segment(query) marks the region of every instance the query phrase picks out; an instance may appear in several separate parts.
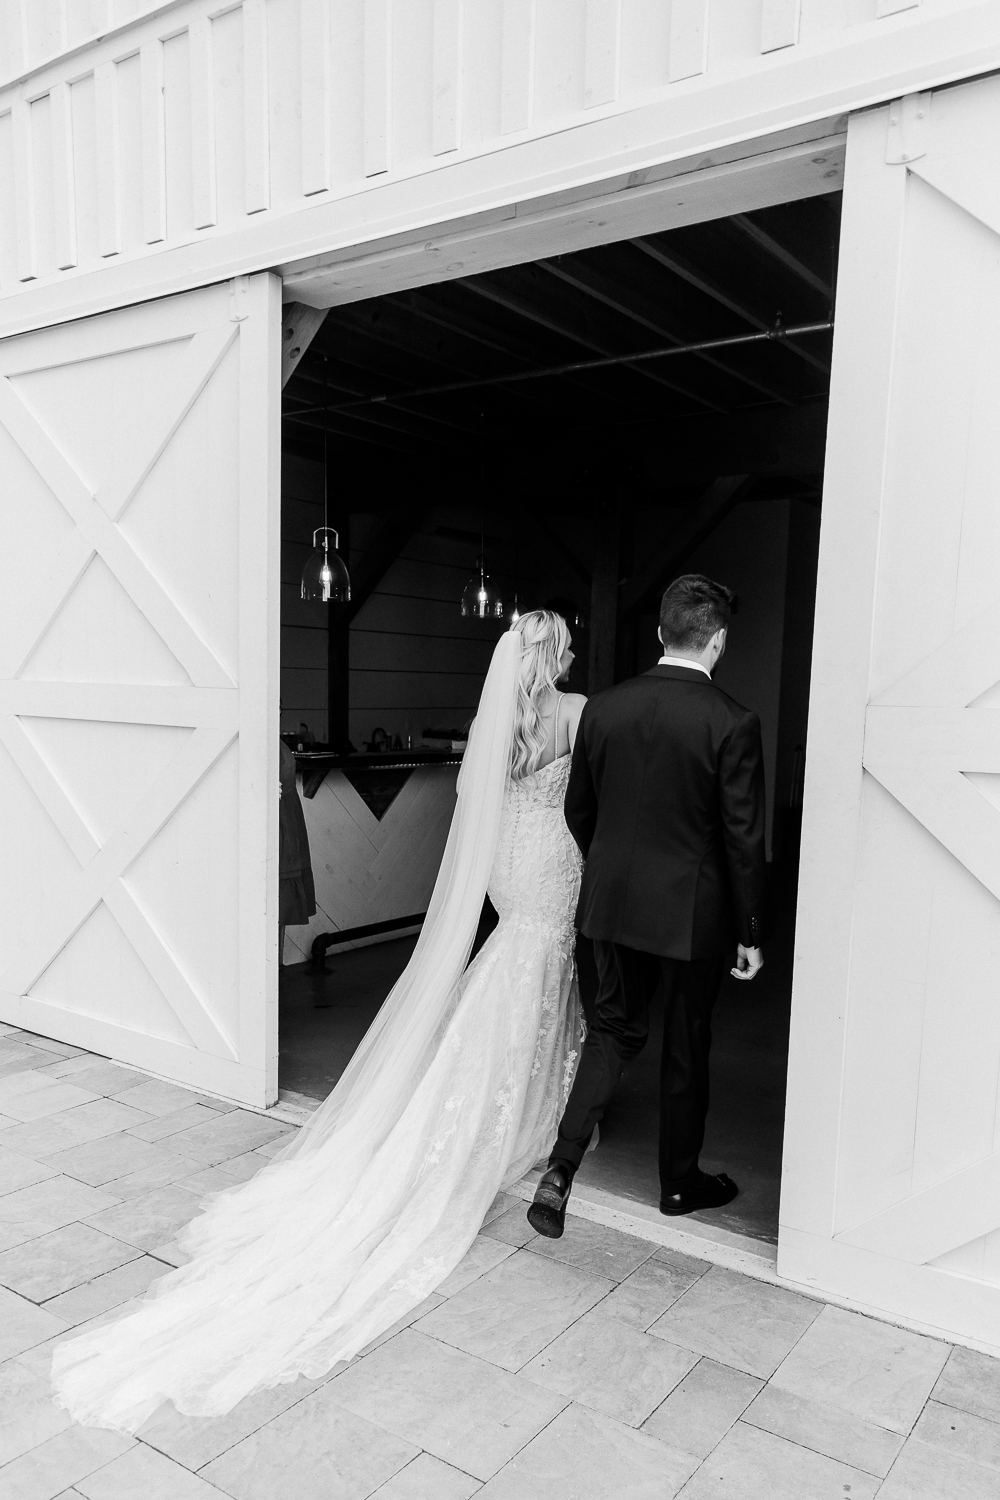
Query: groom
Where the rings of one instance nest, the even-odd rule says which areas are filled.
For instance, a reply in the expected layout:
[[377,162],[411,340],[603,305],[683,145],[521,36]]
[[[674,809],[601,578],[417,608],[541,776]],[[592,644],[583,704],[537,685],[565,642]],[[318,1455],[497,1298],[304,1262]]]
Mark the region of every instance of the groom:
[[540,1181],[527,1218],[538,1234],[561,1237],[573,1177],[626,1064],[647,1042],[649,1001],[661,977],[664,985],[665,1013],[660,1090],[659,1158],[661,1213],[678,1215],[731,1202],[739,1189],[726,1174],[707,1175],[698,1168],[708,1105],[711,1011],[736,944],[735,977],[750,981],[761,968],[766,909],[763,771],[759,719],[712,684],[711,674],[725,648],[733,598],[732,591],[698,574],[676,579],[662,598],[659,634],[664,653],[654,669],[591,698],[582,712],[565,803],[565,818],[586,859],[576,925],[592,941],[599,979],[596,1011],[547,1170]]

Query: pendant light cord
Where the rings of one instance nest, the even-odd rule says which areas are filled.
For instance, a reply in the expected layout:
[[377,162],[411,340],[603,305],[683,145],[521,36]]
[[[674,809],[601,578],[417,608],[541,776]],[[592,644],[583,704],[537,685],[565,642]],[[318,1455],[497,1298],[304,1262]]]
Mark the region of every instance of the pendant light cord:
[[328,442],[329,434],[327,413],[328,403],[328,357],[324,352],[323,359],[324,385],[324,545],[328,547]]

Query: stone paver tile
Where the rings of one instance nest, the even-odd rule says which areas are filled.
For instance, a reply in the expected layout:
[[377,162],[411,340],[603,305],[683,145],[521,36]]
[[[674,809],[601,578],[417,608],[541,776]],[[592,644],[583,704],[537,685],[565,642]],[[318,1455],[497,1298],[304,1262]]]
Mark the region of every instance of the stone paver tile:
[[50,1500],[133,1447],[134,1439],[103,1429],[73,1426],[59,1433],[25,1453],[0,1470],[0,1495],[5,1500]]
[[634,1427],[643,1423],[696,1364],[698,1357],[689,1351],[650,1336],[606,1314],[604,1304],[581,1317],[522,1369],[524,1377]]
[[695,1460],[600,1413],[577,1406],[570,1406],[514,1457],[477,1495],[477,1500],[526,1500],[534,1495],[549,1500],[673,1500],[695,1466]]
[[169,1170],[175,1167],[182,1173],[192,1167],[190,1161],[179,1154],[129,1135],[118,1134],[87,1141],[47,1158],[45,1164],[94,1187],[100,1187],[131,1174],[149,1169]]
[[903,1437],[860,1417],[846,1413],[837,1407],[784,1390],[772,1383],[765,1388],[743,1416],[745,1422],[881,1478],[887,1475],[902,1446]]
[[53,1403],[49,1383],[24,1367],[15,1359],[0,1367],[0,1411],[4,1419],[0,1422],[0,1465],[4,1465],[71,1425],[69,1415]]
[[253,1149],[279,1135],[287,1135],[288,1127],[282,1122],[270,1120],[247,1111],[235,1110],[224,1115],[207,1110],[210,1118],[180,1131],[171,1137],[173,1149],[204,1165],[213,1165]]
[[85,1055],[80,1057],[49,1064],[45,1071],[49,1077],[56,1077],[104,1097],[115,1095],[144,1081],[144,1076],[135,1070],[110,1060]]
[[708,1261],[669,1247],[663,1246],[656,1250],[653,1258],[672,1266],[680,1271],[690,1273],[692,1281],[698,1279],[711,1268],[712,1263]]
[[914,1430],[915,1438],[951,1453],[961,1454],[965,1458],[1000,1472],[1000,1424],[932,1401],[924,1409]]
[[[107,1186],[114,1196],[125,1202],[146,1196],[155,1190],[179,1184],[187,1177],[198,1170],[198,1164],[169,1150],[169,1143],[165,1141],[160,1160],[112,1181]],[[131,1140],[135,1139],[127,1135],[120,1138]]]
[[155,1116],[169,1116],[194,1104],[224,1112],[235,1107],[179,1086],[158,1080],[137,1077],[134,1084],[114,1093],[117,1100]]
[[1000,1360],[979,1352],[960,1347],[954,1347],[932,1393],[935,1400],[1000,1423]]
[[363,1500],[417,1455],[416,1446],[332,1400],[333,1385],[317,1390],[203,1468],[201,1474],[236,1500],[268,1500],[292,1492],[298,1500]]
[[197,1471],[232,1448],[317,1389],[322,1382],[309,1381],[301,1377],[293,1382],[252,1392],[225,1415],[210,1417],[194,1417],[177,1412],[172,1403],[163,1405],[147,1420],[138,1433],[141,1440],[192,1471]]
[[564,1398],[409,1328],[365,1358],[356,1361],[324,1387],[333,1401],[358,1415],[366,1416],[400,1437],[478,1479],[489,1478],[547,1424],[567,1404]]
[[23,1037],[33,1045],[54,1055],[66,1058],[81,1056],[94,1056],[84,1049],[61,1041],[28,1031],[23,1031]]
[[0,1044],[0,1078],[25,1070],[44,1068],[52,1061],[51,1054],[18,1040],[4,1039]]
[[0,1224],[19,1232],[24,1240],[34,1238],[116,1205],[121,1201],[112,1194],[95,1189],[66,1176],[57,1176],[0,1196]]
[[57,1334],[66,1326],[65,1321],[50,1309],[42,1308],[4,1287],[0,1287],[0,1363],[16,1356]]
[[479,1234],[461,1262],[436,1289],[441,1296],[449,1297],[459,1292],[514,1253],[515,1247]]
[[0,1079],[0,1113],[26,1123],[52,1115],[96,1100],[100,1096],[30,1069]]
[[606,1305],[609,1312],[622,1321],[643,1330],[647,1329],[707,1270],[707,1263],[693,1262],[701,1269],[693,1270],[680,1267],[654,1257],[647,1261],[617,1286],[608,1297]]
[[35,1302],[42,1302],[138,1257],[140,1251],[85,1224],[72,1224],[0,1254],[0,1284]]
[[44,1304],[44,1311],[54,1314],[68,1325],[76,1326],[145,1293],[149,1286],[169,1269],[163,1262],[147,1256],[142,1256],[55,1297]]
[[611,1290],[612,1282],[584,1274],[576,1268],[534,1256],[528,1251],[519,1251],[449,1299],[419,1322],[420,1331],[508,1370],[518,1370]]
[[243,1182],[254,1176],[266,1166],[267,1162],[253,1151],[237,1155],[217,1164],[211,1169],[223,1171],[234,1181]]
[[197,1213],[200,1201],[198,1195],[173,1184],[89,1216],[87,1222],[90,1226],[140,1249],[151,1250],[174,1237]]
[[421,1453],[374,1493],[371,1500],[468,1500],[482,1489],[479,1481],[427,1453]]
[[516,1247],[521,1247],[537,1237],[525,1218],[524,1205],[520,1202],[483,1225],[479,1233],[488,1238],[493,1238]]
[[172,1240],[163,1245],[153,1247],[148,1253],[170,1267],[177,1268],[188,1263],[192,1257],[188,1252],[181,1250],[176,1240]]
[[643,1425],[643,1431],[667,1444],[671,1448],[689,1453],[700,1460],[707,1457],[739,1418],[763,1385],[759,1379],[702,1357],[694,1368]]
[[67,1123],[64,1116],[55,1116],[28,1123],[18,1123],[0,1132],[0,1142],[5,1150],[36,1160],[43,1160],[48,1156],[70,1148],[85,1139]]
[[483,1228],[492,1222],[510,1209],[520,1205],[523,1212],[526,1207],[522,1200],[509,1193],[499,1192],[484,1217]]
[[720,1267],[711,1267],[648,1331],[749,1374],[768,1378],[820,1312],[821,1304],[794,1293]]
[[273,1159],[288,1143],[287,1138],[290,1131],[286,1127],[281,1135],[274,1138],[253,1149],[255,1154],[267,1160]]
[[55,1121],[66,1124],[74,1133],[79,1141],[93,1140],[148,1123],[151,1118],[140,1111],[109,1098],[98,1098],[90,1103],[66,1110],[53,1117]]
[[0,1146],[0,1193],[6,1194],[57,1175],[57,1168],[4,1148]]
[[[204,1478],[191,1473],[164,1456],[141,1444],[137,1444],[112,1462],[76,1483],[75,1489],[89,1500],[220,1500],[222,1492]],[[274,1495],[287,1493],[287,1486],[282,1486]]]
[[582,1271],[618,1282],[626,1278],[654,1254],[655,1246],[648,1241],[573,1215],[568,1215],[564,1235],[556,1240],[540,1237],[533,1238],[530,1243],[530,1251],[545,1258],[574,1266]]
[[[177,1134],[198,1124],[210,1121],[216,1118],[216,1113],[203,1104],[190,1104],[163,1115],[152,1115],[147,1121],[130,1129],[129,1134],[150,1142],[158,1141]],[[114,1100],[117,1104],[123,1101]]]
[[736,1424],[699,1468],[682,1493],[682,1500],[849,1500],[873,1500],[881,1483],[877,1478],[786,1440],[741,1422]]
[[226,1172],[224,1164],[208,1167],[202,1167],[194,1163],[189,1163],[187,1173],[175,1180],[175,1185],[179,1188],[195,1194],[200,1198],[231,1189],[238,1185],[237,1179]]
[[894,1432],[909,1433],[941,1372],[950,1351],[948,1345],[926,1336],[902,1330],[857,1313],[826,1305],[775,1374],[774,1385],[866,1419]]
[[923,1442],[911,1436],[878,1493],[879,1500],[995,1500],[999,1489],[996,1470],[968,1460],[954,1453]]
[[432,1292],[408,1313],[404,1315],[390,1326],[384,1333],[373,1340],[360,1351],[360,1357],[372,1352],[404,1329],[411,1326],[425,1315],[444,1302],[445,1298],[439,1294]]

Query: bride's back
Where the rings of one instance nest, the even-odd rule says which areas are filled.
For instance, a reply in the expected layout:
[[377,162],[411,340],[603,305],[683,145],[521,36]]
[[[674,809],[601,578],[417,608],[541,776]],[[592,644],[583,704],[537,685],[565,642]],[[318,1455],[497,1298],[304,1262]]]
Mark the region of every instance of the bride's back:
[[545,609],[522,616],[517,625],[524,639],[514,728],[511,775],[489,887],[490,898],[502,918],[516,916],[523,921],[557,926],[571,934],[582,861],[562,814],[570,767],[570,757],[585,699],[581,695],[561,693],[556,684],[567,675],[573,658],[569,631],[563,618]]

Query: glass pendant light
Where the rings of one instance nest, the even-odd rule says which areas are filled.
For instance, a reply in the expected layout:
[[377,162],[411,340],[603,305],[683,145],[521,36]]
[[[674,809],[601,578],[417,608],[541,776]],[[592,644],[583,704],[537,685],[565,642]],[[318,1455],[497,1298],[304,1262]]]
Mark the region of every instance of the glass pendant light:
[[313,550],[306,562],[302,575],[301,598],[308,601],[343,603],[350,601],[351,592],[349,572],[338,551],[339,537],[338,531],[328,525],[328,434],[327,419],[328,391],[327,360],[324,354],[324,525],[313,532]]
[[335,529],[324,525],[313,533],[313,550],[305,565],[302,576],[301,595],[303,600],[325,602],[348,602],[351,596],[349,572],[338,552],[339,536]]
[[461,616],[467,618],[492,619],[504,619],[504,609],[502,597],[492,583],[485,569],[485,556],[481,553],[477,560],[477,571],[466,585],[461,598]]

